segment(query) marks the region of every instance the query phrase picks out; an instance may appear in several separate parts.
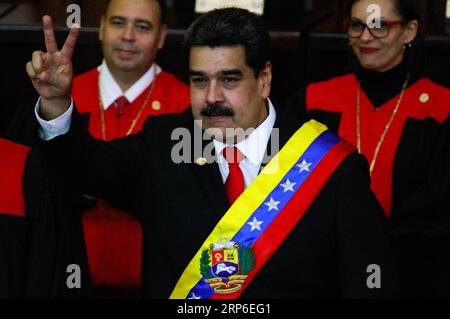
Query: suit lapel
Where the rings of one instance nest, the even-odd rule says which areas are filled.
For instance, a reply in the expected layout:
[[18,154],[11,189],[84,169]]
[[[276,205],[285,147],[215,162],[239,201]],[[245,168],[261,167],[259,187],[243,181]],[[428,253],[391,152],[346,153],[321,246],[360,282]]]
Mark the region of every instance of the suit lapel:
[[217,214],[221,216],[228,210],[229,206],[227,195],[225,190],[217,163],[214,163],[202,165],[198,165],[194,163],[193,166],[194,172],[200,185],[202,190],[210,205],[214,214]]
[[[229,203],[218,165],[216,161],[215,153],[207,155],[210,151],[204,152],[205,148],[214,150],[213,145],[209,145],[214,142],[208,140],[204,141],[202,139],[202,151],[204,158],[199,156],[193,152],[192,159],[192,168],[198,182],[208,202],[212,212],[216,215],[221,217],[229,208]],[[192,133],[192,143],[194,143],[194,138],[195,134]],[[208,163],[202,163],[201,160],[206,160]],[[191,132],[194,132],[194,127],[192,127]]]

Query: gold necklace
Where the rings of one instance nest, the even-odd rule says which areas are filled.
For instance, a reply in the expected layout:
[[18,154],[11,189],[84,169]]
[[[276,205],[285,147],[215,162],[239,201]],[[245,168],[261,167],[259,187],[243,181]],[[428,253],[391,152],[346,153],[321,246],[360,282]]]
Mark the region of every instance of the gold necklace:
[[[372,160],[370,164],[370,175],[372,175],[375,165],[378,154],[383,143],[387,133],[397,113],[410,79],[410,75],[408,72],[400,94],[396,104],[392,112],[391,116],[384,129],[377,143]],[[359,81],[357,91],[357,101],[356,106],[357,112],[356,116],[357,142],[357,148],[360,154],[362,153],[361,148],[360,122],[360,101],[361,81]]]
[[[149,101],[151,95],[155,87],[157,75],[156,74],[156,69],[155,67],[154,75],[151,88],[150,89],[147,95],[136,116],[133,120],[126,134],[126,137],[130,135],[134,129],[140,117],[147,105]],[[106,141],[106,125],[104,113],[104,109],[101,96],[100,78],[99,74],[98,82],[99,100],[100,114],[102,130],[102,139]]]

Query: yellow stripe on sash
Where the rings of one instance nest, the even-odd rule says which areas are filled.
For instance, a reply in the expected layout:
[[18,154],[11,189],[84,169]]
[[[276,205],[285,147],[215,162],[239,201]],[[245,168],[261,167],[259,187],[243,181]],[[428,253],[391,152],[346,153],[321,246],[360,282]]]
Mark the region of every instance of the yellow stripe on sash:
[[226,213],[213,230],[189,264],[183,273],[169,299],[185,299],[190,291],[199,281],[202,277],[199,270],[201,255],[203,250],[209,248],[210,244],[217,242],[219,238],[225,238],[232,239],[243,226],[255,211],[273,190],[281,182],[283,178],[317,137],[327,130],[326,126],[316,121],[312,120],[303,125],[290,139],[282,149],[267,165],[257,177],[235,202]]

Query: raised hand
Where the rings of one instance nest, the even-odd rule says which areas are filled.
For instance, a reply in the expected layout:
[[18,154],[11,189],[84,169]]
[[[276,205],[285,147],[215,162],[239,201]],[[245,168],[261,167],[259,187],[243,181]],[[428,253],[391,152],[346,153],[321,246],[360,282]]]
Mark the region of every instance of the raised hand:
[[32,61],[28,62],[26,66],[27,73],[30,77],[34,87],[41,97],[41,106],[40,110],[43,116],[50,120],[57,117],[65,112],[70,105],[70,95],[73,77],[72,58],[78,36],[80,32],[80,27],[73,27],[70,32],[60,52],[58,49],[54,32],[52,19],[48,16],[44,16],[42,20],[45,40],[45,44],[47,52],[35,51],[32,55]]

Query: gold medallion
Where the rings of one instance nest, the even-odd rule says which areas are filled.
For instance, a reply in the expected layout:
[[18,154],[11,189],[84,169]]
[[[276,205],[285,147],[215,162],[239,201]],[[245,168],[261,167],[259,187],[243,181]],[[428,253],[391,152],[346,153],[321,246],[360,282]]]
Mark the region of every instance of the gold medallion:
[[428,102],[430,98],[429,94],[425,93],[422,93],[419,99],[421,101],[419,102],[426,103]]
[[159,111],[161,108],[161,103],[158,101],[156,100],[152,102],[152,106],[153,110]]

